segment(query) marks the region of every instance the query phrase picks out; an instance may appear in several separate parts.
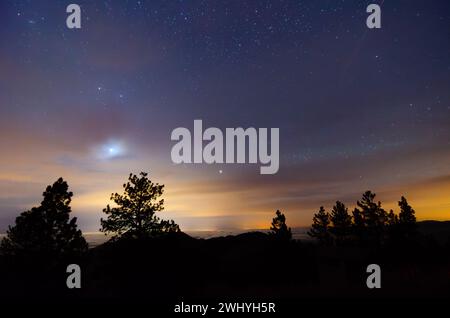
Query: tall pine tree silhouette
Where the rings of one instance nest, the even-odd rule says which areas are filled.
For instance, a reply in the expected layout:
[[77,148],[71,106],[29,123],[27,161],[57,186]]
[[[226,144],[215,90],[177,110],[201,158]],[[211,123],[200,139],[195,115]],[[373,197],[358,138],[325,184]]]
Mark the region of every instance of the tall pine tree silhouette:
[[361,244],[363,242],[365,229],[364,219],[362,214],[360,210],[357,208],[355,208],[352,213],[353,217],[352,232],[357,242]]
[[7,237],[2,240],[1,247],[5,254],[19,255],[37,255],[41,257],[51,256],[50,257],[81,254],[87,250],[87,244],[76,224],[76,217],[70,219],[70,215],[71,209],[70,204],[73,193],[68,191],[68,185],[61,177],[52,185],[47,187],[43,195],[44,198],[40,206],[31,209],[20,214],[16,219],[15,225],[9,228],[7,232]]
[[388,219],[388,215],[385,210],[381,206],[381,202],[374,202],[376,195],[370,191],[366,191],[363,195],[361,200],[357,202],[358,210],[361,214],[364,227],[364,233],[363,237],[365,242],[371,245],[378,245],[382,244],[383,235]]
[[351,233],[352,225],[352,218],[349,214],[347,209],[344,203],[337,201],[333,207],[330,216],[330,220],[332,224],[330,231],[334,236],[337,245],[341,245],[345,243],[348,239]]
[[101,219],[101,231],[107,233],[113,233],[115,238],[125,237],[140,238],[146,237],[168,232],[179,232],[179,226],[172,220],[168,221],[159,219],[154,213],[164,210],[164,200],[160,198],[163,193],[164,186],[153,182],[147,177],[147,173],[141,172],[139,176],[130,173],[127,183],[123,185],[124,193],[120,194],[116,193],[111,195],[111,199],[117,206],[112,208],[108,205],[103,211],[107,215],[107,219]]
[[398,203],[400,208],[400,212],[398,218],[398,226],[399,234],[401,238],[409,241],[414,240],[418,234],[416,221],[415,212],[409,204],[403,195]]
[[318,213],[314,214],[313,221],[310,231],[308,231],[308,235],[318,240],[320,244],[327,245],[332,244],[332,239],[329,231],[330,217],[328,213],[325,210],[323,206],[321,206]]

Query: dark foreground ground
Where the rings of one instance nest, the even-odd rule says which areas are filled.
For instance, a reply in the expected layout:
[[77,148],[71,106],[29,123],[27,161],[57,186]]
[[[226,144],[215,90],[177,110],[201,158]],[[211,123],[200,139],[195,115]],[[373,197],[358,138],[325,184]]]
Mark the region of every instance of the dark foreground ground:
[[[171,310],[178,303],[213,303],[231,301],[270,301],[292,308],[301,303],[317,304],[355,302],[385,302],[450,301],[450,248],[433,240],[426,240],[418,245],[406,247],[388,247],[380,249],[355,247],[321,247],[314,244],[296,241],[280,242],[263,233],[254,232],[233,236],[205,240],[193,238],[183,233],[139,241],[135,240],[106,243],[90,250],[83,258],[61,260],[52,264],[34,259],[14,259],[0,258],[1,303],[74,303],[151,304],[152,309]],[[81,266],[82,288],[69,290],[66,286],[66,266],[72,262]],[[367,264],[380,264],[382,288],[376,290],[366,288]]]

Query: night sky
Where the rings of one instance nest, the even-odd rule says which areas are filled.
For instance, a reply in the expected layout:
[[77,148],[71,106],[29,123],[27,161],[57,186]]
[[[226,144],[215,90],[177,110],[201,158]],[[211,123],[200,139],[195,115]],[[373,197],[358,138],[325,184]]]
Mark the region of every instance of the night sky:
[[[99,220],[112,192],[120,191],[130,172],[148,171],[153,181],[165,184],[166,210],[159,216],[173,219],[185,230],[196,230],[267,228],[276,209],[284,211],[289,226],[307,226],[321,204],[329,209],[337,199],[352,207],[366,189],[374,191],[387,209],[394,208],[401,195],[405,195],[417,213],[418,219],[450,219],[450,1],[223,1],[0,1],[0,234],[24,210],[39,204],[44,187],[62,175],[74,193],[73,212],[84,231],[97,231]],[[259,175],[259,165],[220,164],[174,165],[171,159],[171,131],[177,127],[193,128],[193,119],[202,119],[205,127],[280,128],[280,169],[276,175]],[[77,2],[81,7],[82,29],[66,28],[66,5]],[[382,29],[368,29],[366,8],[369,3],[381,3]]]

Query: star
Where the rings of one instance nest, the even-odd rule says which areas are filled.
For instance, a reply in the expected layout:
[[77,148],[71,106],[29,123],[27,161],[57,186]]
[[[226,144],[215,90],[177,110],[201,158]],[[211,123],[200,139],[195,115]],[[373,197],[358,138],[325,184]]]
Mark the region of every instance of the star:
[[101,159],[106,160],[113,159],[121,157],[126,154],[126,150],[123,142],[122,142],[115,140],[110,140],[97,148],[97,157]]

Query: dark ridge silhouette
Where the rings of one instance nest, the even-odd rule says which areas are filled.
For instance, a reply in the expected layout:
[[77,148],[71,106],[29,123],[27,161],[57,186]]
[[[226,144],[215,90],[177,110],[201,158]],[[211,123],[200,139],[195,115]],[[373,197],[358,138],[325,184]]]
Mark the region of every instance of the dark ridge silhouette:
[[[225,301],[231,296],[240,299],[301,302],[306,299],[323,302],[331,299],[354,300],[448,299],[450,292],[450,241],[434,239],[433,234],[450,237],[450,222],[416,222],[414,211],[403,196],[399,202],[399,214],[384,211],[372,192],[366,191],[351,215],[344,203],[338,201],[328,214],[322,206],[314,216],[310,234],[317,241],[305,242],[293,239],[285,215],[278,210],[272,221],[270,233],[251,232],[238,235],[205,239],[196,239],[184,233],[171,221],[162,221],[154,215],[163,209],[162,192],[163,186],[151,182],[143,172],[139,176],[131,175],[122,195],[112,195],[118,207],[104,209],[109,218],[102,221],[103,231],[117,234],[114,239],[88,250],[74,219],[69,219],[71,195],[66,182],[60,179],[46,190],[42,204],[33,211],[24,212],[10,230],[2,245],[3,252],[0,256],[0,300],[11,302],[84,302],[91,303],[104,302],[121,303],[172,304],[185,298],[197,300],[211,299]],[[70,289],[66,288],[67,264],[78,264],[82,270],[82,289]],[[366,285],[368,264],[379,264],[382,269],[382,289],[369,290]]]
[[424,236],[437,241],[440,244],[450,244],[450,221],[438,221],[429,220],[425,221],[417,222],[417,228],[419,233]]

